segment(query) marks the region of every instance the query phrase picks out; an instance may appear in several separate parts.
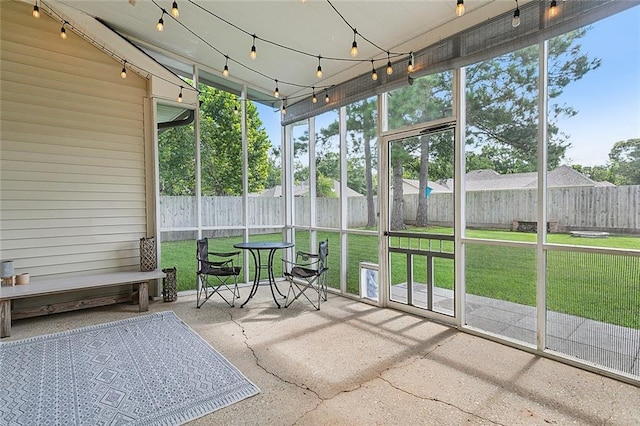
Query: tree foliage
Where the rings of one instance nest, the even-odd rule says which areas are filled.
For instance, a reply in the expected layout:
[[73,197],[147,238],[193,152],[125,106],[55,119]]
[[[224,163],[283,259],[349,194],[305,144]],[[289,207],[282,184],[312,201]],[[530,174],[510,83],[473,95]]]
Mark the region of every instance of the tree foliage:
[[[241,195],[243,190],[242,171],[242,142],[241,117],[233,112],[237,102],[234,95],[205,85],[200,85],[201,186],[203,195],[215,196],[232,195]],[[195,138],[193,125],[167,129],[159,135],[161,195],[195,195]],[[258,192],[264,189],[268,178],[274,179],[272,171],[273,162],[269,163],[268,154],[271,143],[259,117],[257,107],[251,102],[246,102],[248,154],[248,174],[249,192]]]
[[610,165],[610,170],[612,177],[613,183],[617,185],[640,185],[640,138],[634,138],[624,141],[620,141],[615,143],[609,155]]
[[[469,153],[468,170],[478,166],[492,169],[502,174],[536,171],[538,167],[537,154],[538,108],[538,46],[534,45],[493,59],[476,64],[467,68],[466,100],[467,104],[467,145],[476,149]],[[549,43],[548,82],[549,111],[548,116],[548,168],[553,169],[559,166],[569,147],[568,136],[559,131],[557,123],[560,118],[575,116],[578,112],[574,107],[554,102],[563,92],[565,87],[601,65],[600,59],[588,57],[579,42],[589,29],[582,28],[551,39]]]

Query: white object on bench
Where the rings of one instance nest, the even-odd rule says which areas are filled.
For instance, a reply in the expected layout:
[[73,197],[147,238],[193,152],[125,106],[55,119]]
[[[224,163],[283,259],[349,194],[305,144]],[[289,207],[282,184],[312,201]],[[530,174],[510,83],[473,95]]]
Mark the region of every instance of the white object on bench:
[[11,323],[11,300],[82,290],[130,284],[139,284],[138,291],[139,312],[148,311],[148,284],[149,280],[164,278],[166,274],[160,270],[144,272],[135,271],[123,272],[115,272],[83,276],[59,278],[33,278],[29,284],[0,288],[0,337],[10,337]]

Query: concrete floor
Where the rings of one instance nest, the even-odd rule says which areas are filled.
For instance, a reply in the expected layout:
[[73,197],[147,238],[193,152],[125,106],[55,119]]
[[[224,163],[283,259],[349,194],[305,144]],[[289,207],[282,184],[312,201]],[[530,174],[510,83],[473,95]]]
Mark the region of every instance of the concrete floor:
[[[640,425],[640,388],[461,332],[446,326],[397,311],[377,308],[345,298],[331,295],[320,311],[313,310],[307,303],[297,302],[287,309],[277,309],[267,288],[260,287],[256,296],[243,309],[226,307],[219,299],[211,299],[200,309],[195,309],[195,295],[180,294],[176,302],[165,303],[160,300],[150,304],[150,312],[172,310],[238,368],[261,389],[261,393],[194,421],[192,425],[231,424],[264,425],[447,425],[470,424],[525,425]],[[51,333],[139,315],[136,306],[124,304],[14,321],[10,340]],[[242,288],[242,296],[246,297],[248,289]]]

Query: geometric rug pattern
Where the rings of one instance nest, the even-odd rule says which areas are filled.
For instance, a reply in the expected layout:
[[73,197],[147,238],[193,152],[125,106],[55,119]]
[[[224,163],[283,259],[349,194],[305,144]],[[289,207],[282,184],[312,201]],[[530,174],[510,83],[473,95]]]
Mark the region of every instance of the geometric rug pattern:
[[172,312],[168,311],[18,341],[0,342],[0,425],[114,425],[129,424],[150,425],[161,424],[165,425],[182,424],[261,392],[245,376]]

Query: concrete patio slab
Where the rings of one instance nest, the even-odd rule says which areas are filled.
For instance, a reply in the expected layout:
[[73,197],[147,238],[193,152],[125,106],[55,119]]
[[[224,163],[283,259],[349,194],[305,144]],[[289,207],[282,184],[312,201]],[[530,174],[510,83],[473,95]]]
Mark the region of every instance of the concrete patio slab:
[[[346,298],[331,295],[319,312],[302,302],[277,310],[267,289],[261,289],[244,308],[230,308],[213,298],[199,309],[195,308],[195,295],[180,293],[176,302],[151,302],[149,312],[172,310],[260,388],[259,394],[194,421],[193,425],[230,424],[253,425],[442,425],[467,424],[536,425],[561,424],[640,425],[640,391],[638,387],[560,363],[462,332],[448,326],[394,310],[378,308]],[[136,306],[123,304],[14,321],[11,340],[66,330],[140,315]]]

